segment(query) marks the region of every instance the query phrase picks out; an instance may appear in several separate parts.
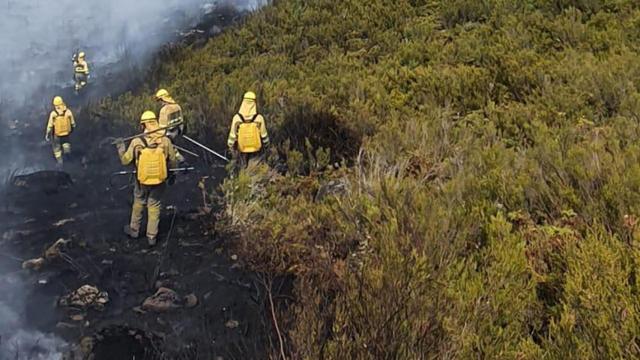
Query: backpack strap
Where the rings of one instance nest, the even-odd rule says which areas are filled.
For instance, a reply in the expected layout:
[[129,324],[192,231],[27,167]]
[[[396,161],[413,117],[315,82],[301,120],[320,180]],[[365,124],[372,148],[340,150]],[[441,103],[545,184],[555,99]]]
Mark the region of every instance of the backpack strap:
[[245,119],[244,116],[239,113],[236,114],[241,118],[241,120],[244,122],[250,123],[255,121],[256,119],[260,114],[257,113],[252,116],[250,120]]
[[[134,152],[136,161],[136,164],[139,159],[141,150],[149,147],[148,143],[145,138],[143,135],[140,139],[142,141],[143,145],[144,146],[137,146],[134,148]],[[143,149],[138,149],[141,148]]]

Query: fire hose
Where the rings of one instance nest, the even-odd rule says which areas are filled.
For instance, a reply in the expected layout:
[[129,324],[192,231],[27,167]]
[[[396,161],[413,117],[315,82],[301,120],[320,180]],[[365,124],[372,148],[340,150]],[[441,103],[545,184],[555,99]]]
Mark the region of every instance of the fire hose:
[[116,138],[113,142],[112,140],[112,145],[116,145],[117,143],[132,140],[136,138],[140,138],[158,132],[172,129],[178,125],[172,125],[170,126],[160,127],[160,128],[146,132],[124,138]]
[[181,136],[186,140],[199,147],[227,162],[229,162],[228,158],[220,154],[200,143],[189,137],[185,135]]
[[151,289],[155,289],[155,284],[160,274],[161,267],[163,266],[166,258],[170,251],[169,247],[171,243],[170,242],[175,223],[175,221],[178,210],[176,206],[171,205],[166,207],[167,210],[173,210],[173,213],[169,230],[167,234],[165,243],[160,257],[155,267],[152,275],[151,284]]
[[[159,128],[148,132],[142,133],[132,136],[125,138],[120,138],[116,139],[112,142],[113,146],[119,142],[123,142],[142,137],[158,132],[166,130],[172,129],[179,125],[179,124]],[[227,162],[231,161],[226,157],[195,140],[191,138],[186,135],[181,136],[186,140],[221,159]],[[197,156],[198,155],[191,152],[185,151],[187,153],[191,155]],[[179,150],[183,151],[183,148],[179,148]]]
[[[173,173],[191,171],[195,170],[195,167],[184,167],[180,168],[176,168],[170,169],[167,171]],[[112,173],[111,176],[126,175],[130,175],[137,174],[137,170],[131,170],[127,171],[121,171]]]
[[178,150],[181,152],[188,154],[197,158],[201,157],[199,155],[184,148],[174,144],[173,146]]
[[[133,176],[137,174],[137,170],[130,170],[128,171],[121,171],[112,173],[109,178],[109,185],[110,187],[114,187],[113,180],[113,178],[117,176],[121,176],[130,175],[130,180],[128,184],[117,189],[119,190],[123,190],[130,186]],[[168,172],[173,173],[186,172],[195,170],[195,167],[184,167],[180,168],[177,168],[169,169]]]

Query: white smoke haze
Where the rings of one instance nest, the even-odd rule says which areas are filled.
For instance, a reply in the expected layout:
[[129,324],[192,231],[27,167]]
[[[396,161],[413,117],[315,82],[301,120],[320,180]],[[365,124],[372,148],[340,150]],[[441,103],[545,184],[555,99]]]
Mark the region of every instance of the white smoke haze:
[[68,346],[65,341],[51,334],[45,334],[38,331],[26,330],[22,322],[22,315],[25,311],[23,298],[24,296],[24,280],[16,273],[0,276],[0,289],[3,295],[0,299],[0,360],[31,359],[36,360],[57,360],[62,359],[64,353],[68,351]]
[[[41,169],[45,167],[39,159],[50,155],[50,150],[32,144],[28,148],[21,143],[19,131],[8,124],[19,121],[22,129],[25,124],[42,130],[43,137],[46,119],[21,118],[17,115],[23,107],[46,109],[51,105],[41,101],[43,96],[49,99],[58,94],[48,94],[45,89],[73,87],[72,55],[79,50],[84,51],[91,68],[91,82],[97,82],[124,61],[143,70],[151,57],[162,45],[175,39],[180,32],[197,25],[202,16],[217,6],[230,5],[240,10],[257,9],[269,0],[231,0],[223,1],[201,0],[57,0],[0,0],[0,139],[4,144],[4,159],[0,160],[0,187],[10,172]],[[0,360],[17,359],[60,359],[66,346],[64,341],[52,334],[45,334],[27,327],[24,323],[24,300],[28,294],[27,289],[34,286],[23,278],[0,273],[0,294],[11,294],[10,297],[0,296]],[[6,263],[6,259],[0,256],[0,270],[20,266]],[[0,219],[0,231],[8,225]],[[4,200],[0,192],[0,204]]]
[[24,104],[41,86],[56,85],[72,85],[72,67],[71,58],[74,52],[80,49],[86,52],[95,82],[107,65],[126,59],[141,64],[163,44],[175,37],[177,32],[196,25],[203,13],[219,5],[232,5],[239,9],[253,9],[263,4],[265,0],[231,0],[223,1],[201,0],[111,0],[107,1],[93,0],[85,1],[57,0],[0,0],[0,98],[0,102]]
[[[43,153],[44,148],[24,150],[18,135],[26,127],[41,129],[43,138],[46,118],[25,117],[25,107],[48,114],[51,99],[59,93],[60,88],[73,88],[73,76],[72,55],[79,50],[84,51],[91,70],[90,87],[100,83],[116,71],[129,71],[133,66],[144,71],[152,55],[163,45],[176,39],[180,33],[197,25],[203,16],[217,7],[228,6],[241,10],[254,10],[266,4],[267,0],[84,0],[0,0],[0,90],[0,136],[6,136],[8,140],[4,140],[5,156],[0,158],[0,178],[4,179],[12,172],[31,172],[47,168],[41,158],[32,156],[33,151]],[[64,97],[72,105],[78,101]]]

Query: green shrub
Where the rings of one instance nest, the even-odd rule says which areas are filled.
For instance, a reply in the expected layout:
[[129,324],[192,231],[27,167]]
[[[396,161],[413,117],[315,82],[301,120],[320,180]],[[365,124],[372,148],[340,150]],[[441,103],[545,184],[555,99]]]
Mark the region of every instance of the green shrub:
[[222,144],[243,92],[254,88],[275,144],[280,172],[261,166],[250,167],[222,184],[223,210],[217,225],[248,269],[275,276],[292,277],[294,300],[281,315],[287,354],[293,358],[362,359],[495,358],[500,359],[639,358],[636,334],[638,240],[637,218],[640,214],[640,92],[633,81],[639,77],[640,3],[629,0],[344,1],[324,0],[310,2],[283,0],[271,4],[199,49],[179,48],[150,71],[150,81],[138,92],[100,102],[95,110],[107,118],[133,121],[152,101],[150,94],[160,85],[168,87],[185,106],[190,131],[208,143]]

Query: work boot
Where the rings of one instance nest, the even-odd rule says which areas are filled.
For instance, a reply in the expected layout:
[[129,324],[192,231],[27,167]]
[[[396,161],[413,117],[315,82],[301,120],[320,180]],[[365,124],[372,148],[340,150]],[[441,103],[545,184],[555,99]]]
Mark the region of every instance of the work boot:
[[129,225],[125,225],[123,230],[125,234],[129,236],[131,238],[136,239],[139,237],[139,233],[137,231],[133,231]]
[[147,238],[149,246],[155,246],[157,242],[156,237],[154,236],[147,236]]

